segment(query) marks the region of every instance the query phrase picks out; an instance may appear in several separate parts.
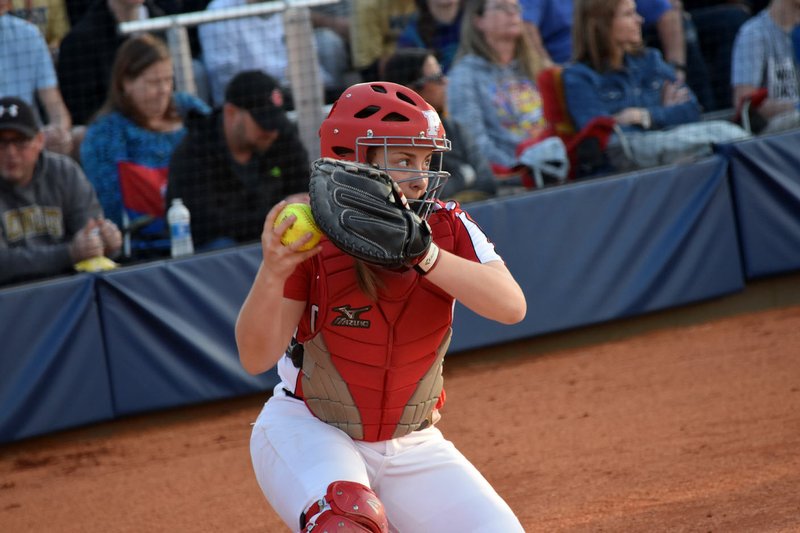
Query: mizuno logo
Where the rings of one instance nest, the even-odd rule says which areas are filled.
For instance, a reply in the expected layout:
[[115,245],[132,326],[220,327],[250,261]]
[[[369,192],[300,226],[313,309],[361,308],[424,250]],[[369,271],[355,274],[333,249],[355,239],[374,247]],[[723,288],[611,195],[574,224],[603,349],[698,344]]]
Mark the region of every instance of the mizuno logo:
[[332,320],[332,326],[337,326],[363,328],[369,328],[371,324],[369,320],[361,319],[360,315],[370,310],[372,306],[366,306],[359,308],[353,308],[348,305],[337,307],[332,310],[341,314]]

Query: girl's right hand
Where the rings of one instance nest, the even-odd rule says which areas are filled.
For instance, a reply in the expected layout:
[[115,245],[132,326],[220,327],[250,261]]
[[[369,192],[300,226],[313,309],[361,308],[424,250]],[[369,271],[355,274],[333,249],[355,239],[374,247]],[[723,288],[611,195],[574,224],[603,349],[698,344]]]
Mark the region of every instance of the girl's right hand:
[[261,240],[264,266],[269,274],[283,280],[287,279],[295,269],[297,265],[320,252],[322,248],[319,245],[307,251],[298,251],[311,237],[305,236],[288,245],[282,244],[281,238],[284,233],[292,224],[295,220],[294,216],[287,217],[280,225],[273,227],[276,219],[283,208],[289,203],[286,199],[273,206],[266,218],[261,236]]

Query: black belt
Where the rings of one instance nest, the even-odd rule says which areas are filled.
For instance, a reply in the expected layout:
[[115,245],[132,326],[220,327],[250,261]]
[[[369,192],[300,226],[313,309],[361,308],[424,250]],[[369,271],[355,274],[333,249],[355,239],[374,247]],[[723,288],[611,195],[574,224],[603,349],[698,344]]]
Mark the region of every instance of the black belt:
[[283,388],[283,390],[287,396],[297,400],[303,401],[303,398],[293,393],[287,389],[285,388]]

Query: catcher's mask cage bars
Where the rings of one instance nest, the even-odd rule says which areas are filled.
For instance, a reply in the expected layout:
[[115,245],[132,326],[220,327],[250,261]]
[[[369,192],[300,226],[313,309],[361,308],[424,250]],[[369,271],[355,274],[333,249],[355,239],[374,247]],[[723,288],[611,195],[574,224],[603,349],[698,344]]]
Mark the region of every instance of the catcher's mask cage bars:
[[[371,130],[367,130],[367,136],[356,137],[356,161],[367,161],[367,155],[366,151],[370,148],[382,148],[385,167],[381,166],[382,170],[389,172],[401,172],[413,175],[409,177],[395,180],[398,184],[427,178],[428,182],[424,195],[418,199],[407,198],[409,206],[425,221],[432,211],[434,205],[450,176],[449,172],[442,170],[442,157],[438,157],[438,169],[422,170],[388,166],[390,147],[429,148],[434,153],[442,154],[451,150],[451,141],[446,138],[425,137],[422,133],[420,137],[398,136],[374,136]],[[364,154],[360,151],[363,146]]]

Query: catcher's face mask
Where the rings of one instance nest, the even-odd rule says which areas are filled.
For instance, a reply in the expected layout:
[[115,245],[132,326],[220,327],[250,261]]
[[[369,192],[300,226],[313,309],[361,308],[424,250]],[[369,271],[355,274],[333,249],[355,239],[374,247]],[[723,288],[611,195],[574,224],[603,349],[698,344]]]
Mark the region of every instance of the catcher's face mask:
[[[444,128],[436,111],[413,90],[397,84],[386,82],[373,82],[353,85],[341,95],[320,127],[321,156],[367,163],[370,149],[379,148],[383,153],[377,154],[376,162],[389,161],[389,147],[429,148],[434,154],[430,167],[424,170],[398,167],[383,168],[395,176],[395,180],[400,183],[427,178],[428,184],[424,195],[416,199],[409,199],[410,206],[424,219],[428,217],[449,176],[447,172],[441,170],[441,153],[451,150],[450,142],[445,136]],[[396,179],[406,173],[408,178]]]

